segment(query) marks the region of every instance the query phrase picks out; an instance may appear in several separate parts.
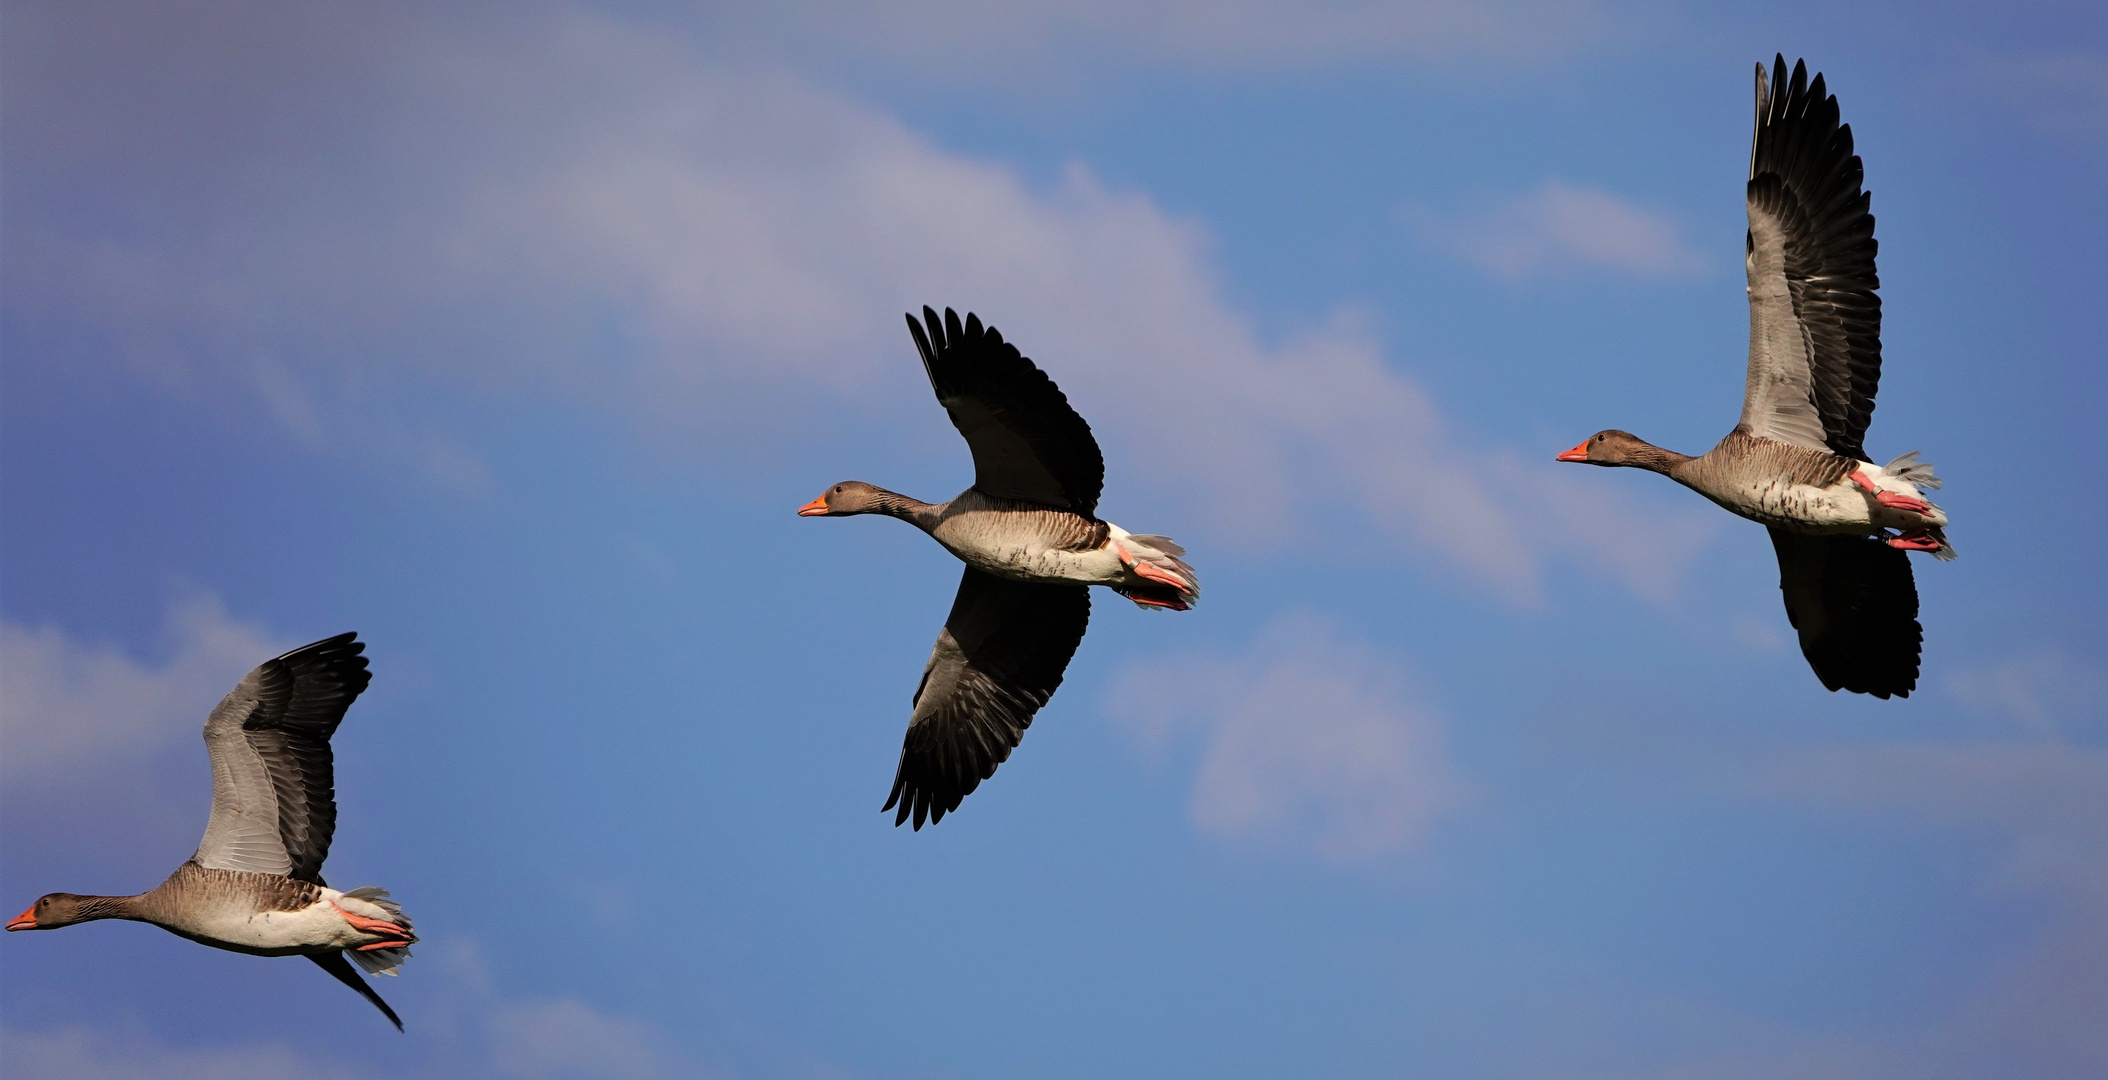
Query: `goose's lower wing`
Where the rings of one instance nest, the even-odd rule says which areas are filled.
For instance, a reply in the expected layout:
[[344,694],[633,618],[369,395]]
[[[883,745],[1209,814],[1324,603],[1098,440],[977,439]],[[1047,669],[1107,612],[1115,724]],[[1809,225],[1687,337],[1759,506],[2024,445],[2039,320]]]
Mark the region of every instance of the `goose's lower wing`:
[[1907,554],[1870,537],[1801,535],[1774,527],[1769,530],[1779,562],[1782,592],[1789,620],[1797,632],[1802,652],[1826,688],[1870,694],[1878,698],[1905,697],[1917,686],[1923,630],[1917,620],[1918,599]]
[[898,808],[896,825],[912,820],[916,829],[952,811],[1011,754],[1037,711],[1054,693],[1087,627],[1090,600],[1088,586],[1028,583],[998,577],[967,567],[955,602],[918,687],[897,773],[885,810]]

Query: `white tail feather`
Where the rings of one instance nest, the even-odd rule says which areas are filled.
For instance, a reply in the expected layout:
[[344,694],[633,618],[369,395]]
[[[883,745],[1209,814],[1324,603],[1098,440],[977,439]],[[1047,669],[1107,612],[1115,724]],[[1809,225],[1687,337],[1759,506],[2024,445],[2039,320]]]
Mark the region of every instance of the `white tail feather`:
[[407,947],[364,951],[350,950],[346,955],[369,975],[398,976],[401,965],[411,954]]
[[[401,965],[411,954],[407,946],[365,951],[351,950],[346,953],[366,974],[396,976]],[[384,918],[410,931],[413,925],[411,919],[383,888],[368,886],[344,892],[342,897],[377,909],[386,914],[379,916],[366,916]]]
[[1942,482],[1936,475],[1932,465],[1919,461],[1919,452],[1915,450],[1896,457],[1882,468],[1887,474],[1921,488],[1937,490],[1942,486]]
[[1116,525],[1108,524],[1112,541],[1138,564],[1146,564],[1152,569],[1177,580],[1176,586],[1152,577],[1145,581],[1135,581],[1113,586],[1114,590],[1147,609],[1166,608],[1185,610],[1197,603],[1200,592],[1196,575],[1191,566],[1182,560],[1185,549],[1167,537],[1150,534],[1130,534]]

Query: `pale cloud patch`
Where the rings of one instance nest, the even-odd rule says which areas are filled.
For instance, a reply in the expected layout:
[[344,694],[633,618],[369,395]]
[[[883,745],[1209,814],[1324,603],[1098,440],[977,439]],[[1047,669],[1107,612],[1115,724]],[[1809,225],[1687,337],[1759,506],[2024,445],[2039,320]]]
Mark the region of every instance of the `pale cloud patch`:
[[1973,65],[1975,78],[1965,81],[2022,110],[2021,119],[2039,129],[2083,144],[2108,145],[2108,57],[2075,51],[1979,57]]
[[2007,856],[1986,888],[2018,901],[2031,901],[2047,910],[2047,924],[2031,945],[2003,959],[1971,999],[1921,1038],[1939,1064],[1916,1075],[1957,1077],[2012,1073],[2035,1075],[2101,1075],[2108,1070],[2108,1031],[2097,1020],[2108,1011],[2108,752],[2076,747],[2053,740],[2026,741],[1924,742],[1823,748],[1783,757],[1763,772],[1760,786],[1773,795],[1867,813],[1995,831],[2008,839]]
[[607,1015],[573,998],[503,1005],[490,1017],[489,1026],[494,1066],[501,1075],[526,1080],[600,1080],[649,1080],[674,1075],[657,1034],[644,1024],[624,1018]]
[[1947,691],[1956,700],[1976,712],[2001,717],[2038,736],[2072,736],[2081,725],[2108,730],[2108,675],[2062,650],[2053,648],[2028,652],[2001,662],[1973,664],[1950,673],[1946,681]]
[[[899,316],[930,301],[979,311],[1049,370],[1109,446],[1108,514],[1141,497],[1205,531],[1156,519],[1125,524],[1258,549],[1310,543],[1304,522],[1320,515],[1326,544],[1376,558],[1422,552],[1514,602],[1539,596],[1548,559],[1567,554],[1655,595],[1704,537],[1628,506],[1616,514],[1571,498],[1516,500],[1484,466],[1495,454],[1445,422],[1439,407],[1350,310],[1291,340],[1269,341],[1223,299],[1206,230],[1075,165],[1048,183],[935,146],[890,115],[778,69],[707,64],[647,28],[540,6],[466,27],[391,7],[384,18],[338,19],[330,9],[244,9],[239,47],[195,29],[213,20],[118,4],[89,30],[46,13],[14,107],[33,116],[10,143],[16,161],[75,163],[79,172],[27,173],[7,202],[12,254],[5,302],[25,324],[70,320],[111,331],[136,364],[172,379],[216,379],[242,386],[301,437],[400,454],[431,381],[481,395],[550,397],[624,418],[695,458],[824,435],[818,401],[942,438]],[[166,212],[122,228],[35,209],[88,183],[144,186],[123,199]],[[1629,235],[1636,210],[1607,227],[1568,222],[1566,247],[1645,267],[1665,256]],[[457,488],[488,483],[476,460],[433,435],[419,467]],[[1587,191],[1552,187],[1539,201],[1584,212],[1601,201]],[[210,159],[166,132],[219,131]],[[310,138],[296,121],[313,113],[336,122]],[[300,79],[308,69],[329,73],[330,95]],[[1552,491],[1548,465],[1525,475],[1529,486]],[[367,164],[349,175],[334,164],[348,153]]]
[[1581,0],[1303,0],[1144,0],[1140,2],[1023,0],[913,0],[879,7],[802,2],[776,4],[734,18],[784,44],[819,38],[921,65],[941,61],[947,74],[986,77],[1028,68],[1038,75],[1059,64],[1123,62],[1220,72],[1277,72],[1364,61],[1407,59],[1451,67],[1490,64],[1506,66],[1571,54],[1602,38],[1608,29],[1600,6]]
[[170,613],[165,633],[166,659],[158,663],[138,661],[114,646],[80,642],[56,627],[0,622],[0,773],[12,787],[59,779],[85,768],[103,769],[137,763],[178,740],[198,737],[208,712],[250,668],[284,650],[259,626],[230,618],[214,598],[196,597],[178,604]]
[[317,1080],[351,1080],[382,1076],[313,1059],[283,1046],[266,1043],[239,1046],[181,1047],[162,1045],[143,1037],[76,1026],[41,1033],[11,1028],[0,1032],[7,1075],[14,1080],[280,1080],[295,1076]]
[[1412,848],[1423,841],[1432,825],[1467,802],[1467,787],[1456,775],[1445,750],[1445,723],[1398,672],[1398,665],[1343,637],[1315,617],[1288,617],[1267,631],[1241,656],[1184,655],[1132,664],[1109,696],[1108,713],[1144,747],[1159,753],[1171,746],[1197,741],[1201,747],[1188,809],[1197,827],[1220,838],[1307,849],[1331,861],[1365,860]]
[[[268,1038],[217,1045],[171,1045],[137,1026],[76,1024],[38,1032],[11,1026],[0,1030],[0,1057],[10,1080],[278,1080],[293,1076],[330,1080],[362,1080],[369,1077],[449,1078],[467,1076],[514,1080],[689,1080],[721,1074],[685,1055],[666,1035],[648,1023],[607,1011],[574,997],[510,997],[498,994],[474,944],[464,939],[430,939],[420,953],[422,975],[445,983],[448,992],[432,997],[433,1011],[411,1016],[408,1037],[417,1048],[414,1066],[371,1066],[358,1061],[329,1061]],[[384,1023],[361,1005],[349,1015],[359,1023]]]
[[1443,216],[1421,207],[1407,207],[1402,215],[1431,241],[1481,269],[1511,280],[1544,273],[1577,270],[1607,270],[1643,277],[1691,277],[1707,273],[1708,261],[1690,248],[1672,218],[1599,188],[1551,179],[1536,189],[1485,209]]

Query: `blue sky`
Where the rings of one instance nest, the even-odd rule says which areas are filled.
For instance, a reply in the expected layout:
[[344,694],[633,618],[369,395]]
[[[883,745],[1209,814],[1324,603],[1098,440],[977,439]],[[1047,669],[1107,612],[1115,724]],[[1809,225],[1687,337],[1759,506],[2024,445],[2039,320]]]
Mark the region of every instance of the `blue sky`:
[[[1755,14],[1664,3],[915,2],[891,6],[7,3],[0,147],[0,893],[140,891],[188,855],[206,818],[203,713],[258,659],[347,628],[367,638],[377,677],[337,737],[341,823],[328,877],[393,889],[425,937],[389,996],[406,1036],[306,963],[227,955],[130,923],[6,938],[0,1040],[11,1076],[628,1078],[1438,1077],[1546,1080],[2097,1076],[2108,1070],[2108,590],[2088,567],[2107,528],[2097,254],[2108,245],[2108,21],[2094,5],[1772,5]],[[1608,425],[1695,453],[1733,425],[1746,343],[1740,259],[1752,63],[1781,51],[1827,73],[1865,160],[1881,244],[1887,367],[1868,449],[1936,462],[1961,562],[1916,561],[1927,639],[1919,693],[1890,703],[1824,693],[1791,643],[1764,534],[1652,476],[1553,465],[1551,454]],[[971,462],[927,390],[900,315],[925,303],[980,312],[1056,378],[1107,448],[1106,517],[1186,543],[1207,594],[1191,614],[1150,614],[1103,596],[1066,682],[1009,764],[942,825],[911,833],[880,815],[916,678],[958,579],[950,557],[896,522],[799,520],[791,512],[829,482],[857,477],[935,500],[966,486]]]

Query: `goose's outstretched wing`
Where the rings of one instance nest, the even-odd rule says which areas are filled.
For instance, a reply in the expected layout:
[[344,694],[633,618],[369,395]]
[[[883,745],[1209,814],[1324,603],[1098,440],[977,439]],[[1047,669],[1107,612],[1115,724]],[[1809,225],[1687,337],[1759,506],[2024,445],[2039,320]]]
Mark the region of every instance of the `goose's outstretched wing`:
[[1863,438],[1874,408],[1881,364],[1880,321],[1874,220],[1849,125],[1840,125],[1838,101],[1827,93],[1820,73],[1809,84],[1804,63],[1796,62],[1789,84],[1781,55],[1770,83],[1761,64],[1756,68],[1756,120],[1747,197],[1746,259],[1751,319],[1750,352],[1744,406],[1738,431],[1864,460]]
[[1037,712],[1055,692],[1088,624],[1089,586],[1030,583],[997,577],[969,567],[965,570],[955,602],[918,687],[891,796],[881,811],[897,808],[896,826],[912,818],[916,829],[949,813],[1010,755]]
[[1872,537],[1802,535],[1773,527],[1770,532],[1780,566],[1782,592],[1789,620],[1796,630],[1804,656],[1827,689],[1867,693],[1879,698],[1908,697],[1919,675],[1922,629],[1917,620],[1918,600],[1908,554]]
[[335,823],[331,738],[348,708],[371,681],[363,644],[347,633],[301,647],[257,666],[214,708],[203,730],[215,778],[211,817],[194,861],[207,868],[277,874],[321,884],[319,870],[329,851]]
[[1103,487],[1103,457],[1087,423],[1076,413],[1057,386],[991,326],[986,327],[970,312],[963,325],[954,311],[947,309],[941,322],[934,310],[925,306],[923,323],[911,315],[906,318],[937,397],[970,447],[975,465],[975,487],[988,495],[1067,510],[1091,519]]

